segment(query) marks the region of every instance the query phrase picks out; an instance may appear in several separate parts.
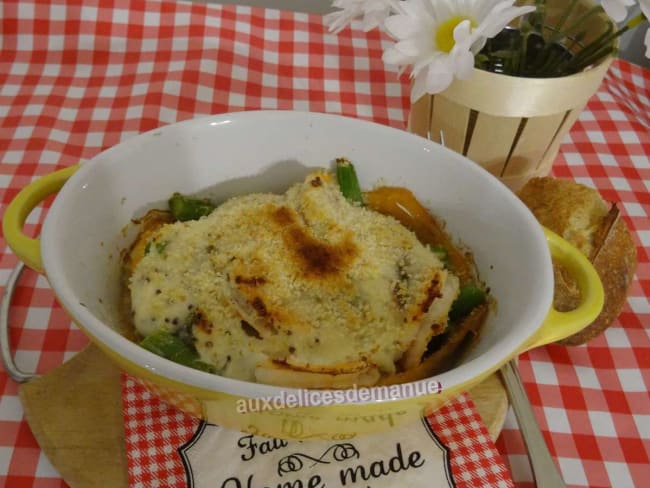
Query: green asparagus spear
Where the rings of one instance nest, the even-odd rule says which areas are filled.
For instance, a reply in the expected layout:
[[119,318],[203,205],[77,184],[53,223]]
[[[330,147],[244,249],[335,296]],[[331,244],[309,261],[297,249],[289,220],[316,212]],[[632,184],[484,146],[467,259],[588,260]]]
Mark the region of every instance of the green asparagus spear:
[[461,288],[458,296],[452,305],[449,314],[449,318],[452,322],[460,319],[466,316],[476,307],[485,302],[486,298],[485,292],[477,286],[473,284],[469,284],[462,287]]
[[215,207],[209,200],[192,198],[185,196],[179,193],[174,193],[168,202],[170,210],[174,218],[179,221],[197,220],[201,217],[209,214],[213,211]]
[[336,174],[340,189],[345,198],[354,203],[363,204],[363,198],[355,169],[351,162],[345,158],[336,158]]
[[175,335],[167,331],[162,330],[154,333],[148,336],[140,342],[141,346],[153,353],[177,363],[196,369],[212,373],[216,372],[214,367],[200,360],[198,354],[194,348]]
[[445,266],[448,264],[449,257],[447,248],[442,245],[438,244],[431,246],[432,253],[436,254],[436,255]]
[[169,243],[169,241],[165,241],[159,242],[155,240],[155,237],[153,241],[151,241],[147,242],[147,243],[144,250],[144,254],[147,255],[151,252],[152,247],[152,243],[153,245],[158,254],[163,254]]

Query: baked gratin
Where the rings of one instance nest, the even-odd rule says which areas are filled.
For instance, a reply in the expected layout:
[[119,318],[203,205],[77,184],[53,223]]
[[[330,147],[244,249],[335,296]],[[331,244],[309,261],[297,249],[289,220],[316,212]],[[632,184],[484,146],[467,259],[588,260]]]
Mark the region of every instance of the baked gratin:
[[450,310],[459,297],[461,283],[476,280],[457,276],[449,265],[448,253],[424,242],[395,218],[345,197],[335,174],[324,170],[314,172],[282,194],[258,193],[234,197],[213,209],[209,202],[198,201],[200,218],[192,220],[175,211],[173,199],[170,203],[172,212],[152,211],[142,220],[139,237],[124,257],[130,320],[147,348],[164,356],[170,344],[156,345],[160,338],[179,340],[185,347],[176,360],[231,378],[292,387],[336,388],[392,382],[408,371],[420,370],[435,336],[445,337],[449,344]]

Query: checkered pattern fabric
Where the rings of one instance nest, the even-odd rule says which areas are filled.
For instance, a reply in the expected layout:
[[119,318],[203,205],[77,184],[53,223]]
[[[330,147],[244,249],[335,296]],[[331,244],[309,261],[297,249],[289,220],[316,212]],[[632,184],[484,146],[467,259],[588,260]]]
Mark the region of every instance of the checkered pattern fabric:
[[129,485],[134,488],[149,488],[166,486],[173,487],[184,486],[186,479],[185,472],[178,449],[192,437],[200,424],[200,419],[184,413],[162,401],[133,378],[122,375],[125,425],[125,435],[127,450],[127,460],[129,467]]
[[[151,395],[136,379],[123,375],[123,396],[126,440],[130,485],[134,488],[154,488],[162,486],[185,486],[186,474],[178,449],[190,440],[201,423],[197,418],[186,415]],[[512,480],[482,421],[471,399],[466,395],[462,395],[454,401],[427,416],[427,420],[441,443],[449,449],[449,463],[457,488],[483,488],[487,486],[497,488],[513,487]]]
[[[386,69],[380,54],[387,41],[378,34],[349,28],[335,36],[327,33],[319,16],[254,8],[154,1],[6,0],[0,4],[0,199],[3,208],[31,179],[96,155],[102,150],[146,130],[191,117],[227,111],[266,108],[286,108],[339,113],[404,128],[408,109],[409,81]],[[650,281],[650,72],[622,61],[615,62],[597,95],[592,98],[562,147],[553,171],[557,177],[571,178],[599,189],[607,200],[617,201],[636,238],[639,264],[627,304],[620,318],[604,335],[581,347],[547,346],[524,355],[520,362],[522,377],[547,440],[570,487],[645,486],[650,449],[649,365]],[[22,368],[46,373],[87,344],[58,304],[44,278],[28,270],[21,279],[11,307],[11,346]],[[23,416],[15,384],[0,370],[0,486],[66,486],[42,454]],[[497,445],[510,467],[517,486],[532,487],[523,444],[511,416]],[[17,259],[0,239],[0,284],[5,283]],[[49,200],[29,216],[25,231],[36,236],[48,207]]]
[[462,394],[453,401],[426,416],[432,428],[443,444],[449,448],[451,453],[450,462],[452,472],[457,488],[482,487],[506,488],[514,486],[510,476],[501,460],[501,456],[494,446],[486,429],[470,397],[466,394]]

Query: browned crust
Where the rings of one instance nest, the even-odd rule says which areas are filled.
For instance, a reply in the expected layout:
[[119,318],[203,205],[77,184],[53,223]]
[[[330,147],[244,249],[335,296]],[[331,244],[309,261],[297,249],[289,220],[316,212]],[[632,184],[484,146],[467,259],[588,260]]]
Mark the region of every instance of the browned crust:
[[439,276],[439,273],[436,273],[436,275],[430,282],[428,287],[427,287],[423,301],[419,304],[415,314],[412,318],[413,321],[420,320],[429,310],[435,299],[442,297],[442,293]]
[[123,251],[121,257],[124,269],[128,276],[132,274],[138,264],[144,255],[147,243],[157,234],[160,228],[166,224],[173,222],[173,218],[169,212],[156,209],[152,209],[145,214],[140,220],[132,220],[134,224],[140,226],[140,232],[131,246],[125,252]]
[[332,279],[343,275],[360,252],[349,235],[339,243],[332,244],[317,239],[310,235],[298,224],[297,219],[293,211],[285,207],[281,207],[272,212],[272,218],[283,229],[282,236],[284,241],[291,254],[295,264],[305,277],[322,280],[328,278]]
[[[446,328],[446,323],[443,324],[422,322],[416,335],[411,344],[404,353],[402,357],[398,362],[398,366],[402,369],[407,370],[416,366],[420,363],[430,341],[433,336],[443,333]],[[414,322],[422,320],[436,298],[442,297],[442,291],[440,275],[440,270],[436,270],[424,295],[421,303],[414,304],[412,308],[416,310],[410,319]]]
[[145,254],[146,245],[157,233],[162,226],[173,221],[171,214],[166,211],[156,209],[152,209],[145,214],[142,218],[132,221],[134,225],[139,226],[140,232],[130,247],[123,249],[120,254],[121,268],[120,280],[121,294],[120,315],[122,319],[123,327],[123,334],[128,338],[134,341],[140,339],[139,334],[135,329],[133,322],[133,315],[129,285],[129,281],[137,265]]
[[[605,289],[605,298],[603,310],[596,320],[581,331],[559,342],[566,345],[580,345],[599,335],[617,318],[624,306],[637,265],[636,246],[624,219],[619,218],[612,223],[612,215],[607,204],[597,191],[575,182],[546,177],[532,179],[517,194],[533,213],[541,224],[562,236],[578,248],[591,259]],[[579,304],[580,297],[577,285],[565,269],[554,263],[555,286],[554,307],[561,311],[571,310]],[[589,232],[579,233],[572,222],[572,217],[577,212],[586,212],[596,224]]]
[[605,295],[603,310],[594,322],[581,331],[559,342],[566,345],[580,345],[597,336],[608,327],[620,314],[626,302],[628,291],[634,275],[637,263],[636,246],[624,221],[619,219],[610,233],[606,242],[602,247],[593,264],[603,284]]
[[414,381],[430,377],[443,371],[449,368],[463,351],[462,347],[465,343],[469,335],[477,336],[488,315],[489,309],[488,303],[477,307],[454,328],[440,348],[424,358],[418,365],[401,372],[386,376],[380,380],[378,384],[383,385],[388,385]]

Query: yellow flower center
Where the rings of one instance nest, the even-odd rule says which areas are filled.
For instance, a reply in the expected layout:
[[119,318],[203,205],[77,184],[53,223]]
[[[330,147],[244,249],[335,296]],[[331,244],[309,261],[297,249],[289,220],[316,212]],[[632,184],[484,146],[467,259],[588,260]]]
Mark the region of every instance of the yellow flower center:
[[455,42],[453,34],[457,25],[466,20],[469,20],[472,27],[476,26],[475,22],[472,19],[461,16],[453,16],[440,24],[435,34],[435,40],[438,51],[449,52],[453,49]]

